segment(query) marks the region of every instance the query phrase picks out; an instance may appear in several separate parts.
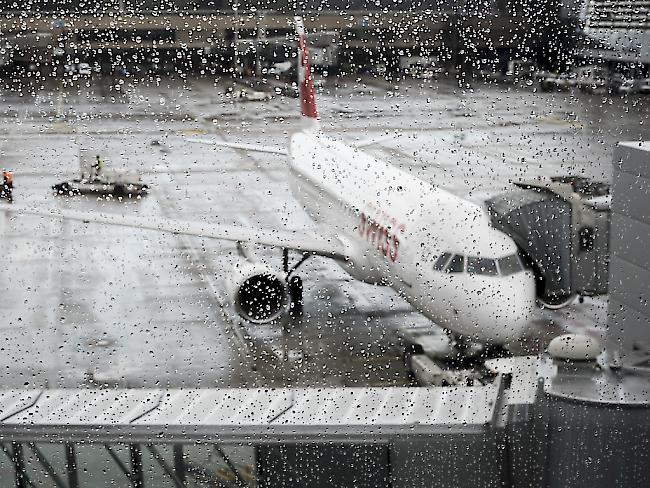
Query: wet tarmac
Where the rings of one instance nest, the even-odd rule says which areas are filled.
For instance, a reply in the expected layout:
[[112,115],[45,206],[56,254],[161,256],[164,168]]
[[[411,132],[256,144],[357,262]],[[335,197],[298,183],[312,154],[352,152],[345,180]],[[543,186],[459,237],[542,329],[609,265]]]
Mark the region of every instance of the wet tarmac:
[[[300,269],[305,285],[304,315],[298,320],[286,319],[280,324],[253,326],[240,322],[229,305],[223,282],[237,247],[213,240],[27,216],[11,219],[0,215],[3,268],[0,278],[1,384],[5,387],[75,386],[82,385],[225,387],[303,385],[323,386],[402,385],[412,382],[402,362],[400,330],[430,328],[433,334],[442,333],[390,290],[355,282],[333,262],[313,257]],[[301,228],[314,225],[289,194],[284,158],[187,143],[187,136],[202,134],[229,141],[283,145],[299,124],[296,98],[277,97],[268,102],[235,102],[222,95],[229,81],[202,78],[118,79],[103,77],[88,81],[6,84],[0,99],[0,164],[15,171],[16,202],[86,210],[127,211],[135,214],[268,227]],[[479,85],[465,90],[448,81],[421,84],[413,81],[397,84],[361,78],[322,82],[317,101],[325,132],[349,141],[391,135],[366,150],[433,183],[474,199],[508,188],[514,179],[575,173],[609,181],[613,146],[617,140],[647,139],[646,120],[649,101],[643,98],[571,93],[538,93],[527,87]],[[153,192],[143,199],[129,201],[54,196],[50,186],[77,174],[79,147],[101,154],[107,166],[140,170]],[[599,335],[605,326],[607,299],[592,298],[557,312],[538,311],[529,341],[513,348],[517,352],[536,352],[553,335],[567,329]],[[261,257],[280,269],[280,252],[259,249]]]

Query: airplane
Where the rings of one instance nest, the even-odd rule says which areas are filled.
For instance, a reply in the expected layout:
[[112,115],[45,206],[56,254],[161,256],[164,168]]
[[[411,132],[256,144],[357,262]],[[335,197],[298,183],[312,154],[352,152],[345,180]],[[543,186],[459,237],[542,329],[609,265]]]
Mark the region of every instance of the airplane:
[[[278,319],[291,308],[291,298],[295,296],[295,271],[308,257],[316,255],[333,259],[355,279],[372,284],[390,286],[426,317],[455,335],[485,344],[506,345],[524,336],[528,329],[535,302],[535,282],[533,273],[525,265],[513,240],[491,226],[486,212],[478,205],[447,192],[360,150],[367,142],[354,147],[329,137],[320,131],[304,26],[301,18],[296,17],[300,103],[304,128],[291,135],[287,149],[199,139],[193,142],[287,156],[291,191],[317,225],[318,231],[257,228],[108,213],[85,212],[3,205],[4,210],[105,224],[127,226],[237,242],[244,249],[252,244],[282,249],[284,268],[281,272],[262,263],[249,260],[237,267],[228,281],[231,300],[240,316],[254,324],[268,323]],[[303,256],[294,267],[289,267],[288,251],[298,251]]]

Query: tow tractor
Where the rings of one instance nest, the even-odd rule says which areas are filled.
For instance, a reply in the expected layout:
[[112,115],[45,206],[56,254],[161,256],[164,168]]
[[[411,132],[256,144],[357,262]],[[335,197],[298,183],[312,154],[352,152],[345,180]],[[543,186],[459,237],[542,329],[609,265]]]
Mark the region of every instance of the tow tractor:
[[60,195],[66,195],[95,194],[120,198],[137,198],[146,195],[149,190],[148,185],[142,183],[139,172],[123,169],[103,168],[103,161],[99,155],[93,156],[90,151],[81,148],[79,157],[80,167],[80,177],[53,185],[53,190]]
[[476,386],[489,384],[494,380],[494,376],[485,366],[485,360],[493,356],[493,352],[479,344],[452,337],[443,331],[432,329],[429,325],[420,327],[408,327],[396,331],[404,347],[403,362],[410,371],[418,386]]

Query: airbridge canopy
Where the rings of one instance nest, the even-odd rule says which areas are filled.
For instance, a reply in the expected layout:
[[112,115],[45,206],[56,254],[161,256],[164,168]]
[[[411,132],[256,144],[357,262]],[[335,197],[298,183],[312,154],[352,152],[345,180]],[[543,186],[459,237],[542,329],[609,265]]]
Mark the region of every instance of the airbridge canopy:
[[[580,486],[613,486],[623,478],[628,486],[644,486],[650,474],[647,452],[649,420],[647,377],[594,368],[523,357],[503,359],[493,365],[499,373],[492,384],[478,387],[282,389],[149,389],[0,390],[0,474],[1,486],[53,486],[64,488],[130,486],[134,487],[245,486],[311,486],[472,487],[480,486],[525,487],[535,478],[539,487],[569,486],[582,479]],[[609,460],[613,452],[626,463],[601,462],[596,468],[580,461],[585,458]],[[539,374],[549,377],[540,384]]]
[[486,204],[493,226],[509,235],[532,262],[542,280],[539,284],[538,297],[548,304],[559,303],[576,294],[589,296],[607,293],[608,285],[610,198],[608,185],[579,177],[553,177],[546,181],[525,181],[518,183],[519,189],[511,190],[486,200]]
[[112,389],[13,390],[0,392],[0,440],[122,442],[126,439],[142,442],[158,442],[162,440],[246,442],[252,439],[263,442],[337,441],[352,442],[360,440],[385,441],[405,433],[412,435],[448,432],[454,427],[469,431],[482,428],[493,421],[498,404],[499,382],[486,387],[438,388],[345,388],[317,389]]
[[[307,480],[315,486],[413,486],[414,475],[433,466],[436,474],[453,481],[448,474],[464,470],[470,454],[474,468],[466,475],[467,486],[476,486],[484,475],[497,480],[506,461],[495,434],[505,398],[500,375],[493,384],[477,387],[438,388],[223,389],[77,389],[0,391],[0,480],[15,480],[14,487],[55,486],[62,488],[129,486],[137,487],[238,486],[296,486],[296,480]],[[432,472],[423,477],[423,487],[431,481]],[[423,457],[429,460],[424,464],[413,461]],[[459,454],[450,459],[448,453],[455,450]]]

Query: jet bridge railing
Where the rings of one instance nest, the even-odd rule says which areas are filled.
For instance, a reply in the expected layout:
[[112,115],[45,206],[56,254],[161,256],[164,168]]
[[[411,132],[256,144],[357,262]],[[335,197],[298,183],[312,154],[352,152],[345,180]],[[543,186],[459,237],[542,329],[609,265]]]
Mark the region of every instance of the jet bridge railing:
[[187,486],[247,486],[256,485],[255,447],[244,445],[194,444],[188,445],[177,443],[152,444],[124,443],[54,443],[12,442],[1,444],[3,457],[0,462],[1,486],[11,486],[7,480],[12,480],[15,487],[50,486],[61,488],[100,487],[104,486],[163,487],[181,488]]
[[650,431],[650,391],[648,377],[634,372],[603,369],[592,362],[571,364],[535,358],[502,358],[495,384],[475,387],[285,389],[275,390],[16,390],[0,392],[0,486],[73,488],[90,487],[238,487],[321,486],[474,488],[478,487],[523,488],[533,485],[545,488],[569,486],[595,488],[617,486],[642,487],[650,477],[649,447]]
[[[208,390],[17,390],[0,392],[0,480],[12,480],[14,486],[92,487],[101,486],[295,486],[295,481],[330,482],[337,486],[412,486],[412,471],[424,469],[412,460],[433,456],[445,456],[450,449],[460,453],[473,452],[474,474],[470,477],[475,485],[485,473],[497,477],[504,462],[499,434],[504,384],[499,377],[489,386],[448,388],[353,388],[253,390],[240,389]],[[437,469],[456,473],[467,461],[460,458],[436,462]]]

